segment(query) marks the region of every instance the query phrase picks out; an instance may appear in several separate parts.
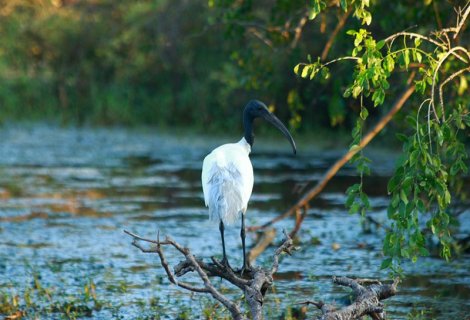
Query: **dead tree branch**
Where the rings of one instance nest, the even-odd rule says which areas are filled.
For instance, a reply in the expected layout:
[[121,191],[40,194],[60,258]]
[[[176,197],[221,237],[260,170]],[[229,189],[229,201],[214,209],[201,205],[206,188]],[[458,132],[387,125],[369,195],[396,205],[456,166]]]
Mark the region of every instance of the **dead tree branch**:
[[[246,313],[242,311],[239,304],[231,300],[217,289],[211,281],[209,277],[219,277],[239,288],[243,291],[247,303],[250,309],[250,319],[259,320],[263,318],[262,314],[262,310],[265,294],[267,290],[273,283],[273,275],[278,271],[280,256],[284,253],[290,254],[295,249],[291,238],[285,233],[286,238],[283,243],[275,252],[273,258],[273,262],[270,268],[253,267],[243,272],[235,271],[224,265],[216,259],[212,258],[210,264],[198,259],[191,253],[190,249],[182,246],[170,237],[167,236],[164,241],[160,241],[158,234],[156,241],[142,237],[126,230],[123,231],[133,238],[132,244],[145,253],[157,253],[160,259],[160,263],[165,271],[170,282],[188,291],[199,293],[207,293],[222,304],[230,313],[233,319],[240,320],[248,319]],[[181,253],[186,259],[176,264],[172,272],[163,251],[163,246],[167,246],[172,247]],[[178,280],[177,277],[181,277],[190,272],[196,272],[202,282],[199,286]],[[152,246],[148,248],[141,245],[140,242],[146,242],[151,244]]]
[[300,20],[294,31],[295,33],[294,38],[292,42],[290,47],[292,49],[296,48],[302,34],[303,29],[308,21],[308,16],[306,13]]
[[[368,315],[373,319],[385,319],[385,312],[381,301],[395,295],[397,291],[398,279],[397,277],[392,284],[382,284],[379,280],[365,279],[353,279],[346,277],[336,277],[334,276],[332,280],[337,285],[350,287],[354,296],[354,302],[348,306],[342,308],[338,310],[334,305],[327,304],[322,301],[306,301],[301,303],[308,305],[312,304],[322,311],[322,315],[317,320],[350,320],[359,319],[364,316]],[[374,282],[370,286],[366,287],[361,284]]]
[[333,43],[340,30],[343,28],[348,18],[352,12],[354,10],[348,9],[340,18],[335,28],[331,34],[322,52],[321,57],[321,61],[327,60],[326,59]]

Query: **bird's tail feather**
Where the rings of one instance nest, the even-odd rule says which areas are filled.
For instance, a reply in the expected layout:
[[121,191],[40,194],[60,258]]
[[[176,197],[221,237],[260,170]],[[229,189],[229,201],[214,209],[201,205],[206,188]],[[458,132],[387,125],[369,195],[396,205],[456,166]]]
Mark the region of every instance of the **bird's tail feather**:
[[212,220],[221,220],[227,224],[231,224],[235,222],[239,217],[243,209],[239,207],[242,202],[241,197],[237,193],[233,191],[235,186],[230,181],[225,181],[213,189],[212,196],[209,207],[209,218]]

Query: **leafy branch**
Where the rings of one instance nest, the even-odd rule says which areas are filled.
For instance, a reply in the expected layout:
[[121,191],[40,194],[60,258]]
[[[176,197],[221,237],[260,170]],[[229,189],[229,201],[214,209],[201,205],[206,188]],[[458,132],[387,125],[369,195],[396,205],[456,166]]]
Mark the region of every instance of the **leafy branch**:
[[[383,251],[388,258],[383,261],[382,268],[390,267],[395,271],[400,271],[399,265],[402,258],[409,258],[415,262],[419,256],[429,255],[428,249],[432,240],[427,238],[428,230],[439,241],[442,257],[449,259],[451,255],[452,231],[448,209],[452,200],[452,191],[457,192],[452,181],[468,171],[465,161],[468,157],[465,147],[459,133],[469,127],[468,106],[454,103],[452,109],[447,110],[444,97],[444,87],[453,82],[458,76],[461,80],[460,87],[453,86],[454,95],[462,95],[467,86],[465,76],[470,70],[470,51],[462,46],[453,44],[446,33],[454,32],[454,41],[463,27],[470,11],[470,2],[464,11],[460,8],[456,27],[433,32],[430,36],[406,31],[396,33],[380,41],[375,40],[371,32],[363,28],[346,32],[353,37],[353,47],[351,55],[337,58],[324,63],[319,59],[313,62],[309,55],[307,63],[299,63],[294,68],[294,72],[302,78],[313,80],[318,74],[327,79],[330,75],[329,65],[346,60],[353,61],[355,66],[351,84],[347,87],[343,94],[345,98],[351,97],[360,100],[360,112],[352,132],[353,138],[351,149],[356,148],[362,136],[363,129],[369,113],[363,98],[369,98],[375,108],[383,105],[390,88],[389,78],[398,71],[407,73],[412,66],[417,68],[419,77],[414,81],[417,93],[426,97],[417,110],[417,115],[410,117],[411,128],[416,128],[411,136],[400,135],[403,146],[403,154],[402,159],[388,185],[388,189],[391,199],[387,214],[393,225],[385,237]],[[348,188],[346,205],[350,208],[350,212],[359,212],[364,216],[366,211],[370,206],[367,196],[362,189],[363,176],[368,173],[368,159],[360,151],[349,160],[356,165],[361,181]],[[425,118],[419,116],[420,110],[427,105],[428,112]],[[449,74],[443,81],[439,81],[441,75]],[[404,39],[401,45],[396,42],[398,38]],[[458,62],[465,64],[456,70]],[[414,110],[410,109],[408,113],[413,114]]]

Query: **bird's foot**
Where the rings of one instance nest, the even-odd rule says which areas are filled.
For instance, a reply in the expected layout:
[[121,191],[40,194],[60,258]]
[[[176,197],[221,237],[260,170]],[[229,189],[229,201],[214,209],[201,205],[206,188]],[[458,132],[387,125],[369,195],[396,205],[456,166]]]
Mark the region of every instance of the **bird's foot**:
[[227,258],[225,257],[221,260],[221,264],[227,269],[229,269],[233,271],[233,270],[229,263]]
[[241,269],[240,269],[236,272],[240,274],[240,276],[247,275],[251,274],[253,270],[252,266],[248,264],[244,264]]

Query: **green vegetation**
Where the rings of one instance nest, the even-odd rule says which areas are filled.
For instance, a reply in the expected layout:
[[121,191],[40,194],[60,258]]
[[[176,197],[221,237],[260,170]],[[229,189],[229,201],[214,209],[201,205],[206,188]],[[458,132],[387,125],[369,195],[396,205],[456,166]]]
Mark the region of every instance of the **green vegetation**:
[[[341,97],[344,90],[353,80],[353,68],[343,63],[322,70],[323,77],[313,82],[300,81],[291,69],[307,56],[322,56],[322,62],[329,56],[341,56],[353,49],[351,38],[344,30],[358,29],[361,21],[370,23],[355,41],[363,39],[360,46],[372,40],[371,33],[378,39],[417,25],[413,31],[425,34],[437,28],[435,12],[441,23],[451,23],[455,17],[452,5],[446,2],[419,1],[415,3],[378,1],[372,3],[369,11],[364,1],[352,1],[354,19],[344,10],[350,1],[340,1],[342,8],[335,1],[273,1],[269,2],[200,0],[181,2],[143,0],[134,2],[53,0],[0,1],[0,82],[1,122],[13,119],[50,120],[75,124],[130,125],[189,126],[207,131],[239,126],[240,109],[249,98],[257,97],[273,107],[281,118],[290,120],[291,127],[302,131],[328,127],[352,128],[355,124],[355,111],[360,108],[354,99]],[[372,97],[376,103],[399,92],[404,75],[396,75]],[[410,52],[402,57],[428,59],[420,52]],[[338,17],[342,20],[345,14],[345,26],[337,31]],[[379,118],[381,111],[370,110],[371,119]],[[383,79],[387,70],[375,67]],[[393,68],[390,56],[386,68]],[[359,86],[355,86],[355,97],[359,92]]]
[[92,316],[93,312],[102,309],[102,302],[96,298],[96,286],[91,280],[84,284],[83,292],[72,295],[60,290],[43,286],[39,279],[39,274],[34,274],[32,286],[25,289],[21,294],[15,291],[13,287],[9,289],[2,289],[0,292],[0,315],[10,316],[13,319],[19,319],[24,317],[32,319],[39,319],[43,317],[49,317],[53,315],[58,315],[62,318],[73,319]]
[[[382,252],[389,257],[383,261],[382,268],[391,267],[393,271],[400,271],[400,262],[402,258],[416,260],[420,256],[427,256],[434,237],[438,239],[441,247],[441,256],[448,260],[451,255],[453,218],[449,211],[452,197],[465,197],[459,176],[468,172],[466,161],[468,157],[464,143],[468,137],[468,128],[470,124],[467,78],[470,70],[470,51],[459,43],[459,34],[470,9],[470,3],[456,9],[455,26],[449,28],[429,29],[420,26],[419,32],[406,31],[389,34],[383,40],[378,40],[363,26],[372,24],[372,15],[368,10],[374,10],[374,20],[376,7],[369,8],[369,0],[357,1],[340,1],[340,8],[347,14],[350,10],[364,25],[356,30],[348,30],[345,34],[352,36],[353,48],[350,55],[344,55],[325,63],[320,58],[313,62],[309,56],[309,63],[297,65],[293,70],[303,78],[314,79],[319,73],[325,80],[330,77],[329,65],[347,60],[355,64],[352,78],[344,91],[344,97],[359,100],[359,114],[354,128],[351,149],[358,148],[371,109],[383,105],[394,76],[399,79],[395,87],[407,87],[409,92],[416,91],[414,108],[406,109],[403,132],[399,137],[403,144],[403,154],[394,175],[389,182],[388,189],[391,199],[387,216],[392,222],[392,228],[387,232]],[[362,190],[363,177],[369,173],[368,159],[360,152],[351,160],[357,167],[361,182],[349,187],[347,204],[352,212],[359,212],[364,216],[370,205],[367,196]],[[326,2],[315,1],[319,7],[314,6],[315,16],[326,6]],[[437,2],[433,2],[436,15],[443,14],[436,10]]]
[[[116,289],[109,286],[100,290],[92,279],[86,280],[83,284],[83,289],[75,292],[61,288],[45,286],[39,272],[33,271],[31,278],[31,285],[24,287],[20,290],[12,283],[0,289],[0,316],[7,317],[4,319],[67,319],[72,320],[108,316],[112,314],[113,319],[123,317],[124,309],[130,305],[137,307],[139,311],[134,314],[126,314],[124,317],[137,320],[148,320],[165,319],[171,316],[175,319],[193,319],[195,315],[200,313],[203,319],[230,319],[229,313],[225,310],[221,304],[213,301],[208,297],[199,297],[197,303],[189,305],[179,297],[168,297],[164,300],[160,297],[139,298],[133,301],[125,301],[113,302],[107,299],[107,292],[111,292]],[[285,311],[278,303],[268,310],[270,316],[279,319],[297,319],[291,315],[300,312],[295,308],[287,306]],[[126,285],[119,281],[120,291],[124,294],[128,288],[122,290]],[[169,309],[170,305],[173,309]]]
[[[207,24],[207,7],[205,1],[194,1],[179,3],[160,1],[117,2],[112,0],[96,1],[0,1],[0,32],[2,39],[0,54],[0,101],[2,108],[0,119],[51,119],[70,123],[115,124],[201,125],[215,125],[209,109],[218,106],[217,116],[219,120],[226,115],[227,111],[240,105],[218,101],[220,96],[213,94],[223,87],[223,70],[229,68],[229,51],[223,46],[223,32],[200,34]],[[192,19],[180,19],[184,15]]]

